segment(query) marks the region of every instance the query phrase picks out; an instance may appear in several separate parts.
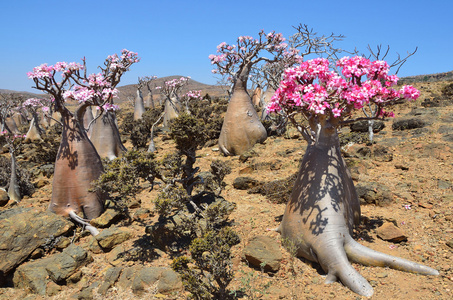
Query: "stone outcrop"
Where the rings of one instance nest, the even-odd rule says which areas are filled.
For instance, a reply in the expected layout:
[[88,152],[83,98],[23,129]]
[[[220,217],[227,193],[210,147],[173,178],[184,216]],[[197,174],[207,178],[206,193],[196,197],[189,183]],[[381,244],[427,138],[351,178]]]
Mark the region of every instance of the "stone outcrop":
[[81,268],[91,262],[92,258],[87,251],[79,246],[71,245],[60,253],[35,261],[24,264],[18,267],[14,274],[13,282],[15,288],[19,288],[24,289],[30,293],[42,295],[47,295],[51,292],[52,282],[60,285],[65,284],[67,280]]
[[253,266],[257,268],[261,268],[267,272],[277,272],[280,268],[280,263],[282,259],[282,254],[278,244],[275,240],[267,236],[256,236],[249,241],[249,243],[244,250],[244,258]]
[[63,217],[47,211],[43,212],[29,209],[20,208],[18,209],[12,209],[0,212],[0,277],[8,273],[27,259],[31,253],[44,244],[50,239],[54,239],[67,233],[73,229],[74,224]]

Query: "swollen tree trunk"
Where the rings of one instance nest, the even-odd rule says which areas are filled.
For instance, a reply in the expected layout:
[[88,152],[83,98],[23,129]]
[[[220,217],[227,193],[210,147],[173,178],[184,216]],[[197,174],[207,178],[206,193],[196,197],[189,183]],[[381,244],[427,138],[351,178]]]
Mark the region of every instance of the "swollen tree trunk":
[[137,94],[135,99],[134,112],[134,120],[138,120],[138,119],[142,118],[143,113],[145,112],[145,108],[143,98],[140,90],[137,90]]
[[28,123],[28,121],[24,115],[19,111],[17,112],[15,112],[12,117],[13,118],[15,123],[20,126]]
[[290,200],[288,202],[281,224],[277,230],[282,234],[282,240],[288,245],[295,247],[297,256],[319,263],[327,274],[326,283],[334,282],[338,279],[353,291],[361,295],[368,296],[373,295],[373,287],[350,265],[349,260],[367,265],[392,267],[390,268],[428,275],[437,275],[438,271],[422,265],[375,251],[358,244],[352,237],[353,226],[358,224],[360,216],[360,210],[359,201],[350,174],[342,157],[336,127],[327,124],[319,128],[316,141],[308,146],[299,171]]
[[33,117],[30,123],[30,126],[25,138],[24,142],[42,140],[41,133],[42,133],[42,129],[39,126],[39,121],[36,113],[33,113]]
[[46,116],[47,115],[43,112],[41,112],[41,116],[39,124],[44,128],[48,128],[50,124],[50,118]]
[[50,122],[50,126],[54,126],[55,124],[59,124],[61,122],[62,118],[62,116],[60,112],[56,111],[52,113]]
[[83,115],[83,126],[85,130],[87,133],[88,138],[90,138],[92,130],[92,122],[94,118],[93,114],[92,109],[91,107],[88,107]]
[[9,199],[15,202],[20,202],[22,198],[21,192],[20,191],[19,184],[17,176],[17,163],[14,151],[10,146],[11,164],[11,174],[8,192]]
[[261,143],[265,141],[267,137],[266,130],[260,121],[255,109],[246,90],[246,83],[239,80],[236,83],[227,109],[219,138],[219,148],[224,155],[239,155],[249,150],[257,143]]
[[145,107],[147,107],[152,109],[156,108],[155,107],[153,96],[151,92],[148,92],[147,96],[145,96],[144,101]]
[[85,131],[79,123],[68,114],[63,114],[62,119],[62,137],[55,164],[52,194],[49,210],[64,216],[69,216],[71,212],[77,213],[82,212],[86,219],[92,219],[101,215],[104,210],[105,195],[99,192],[89,192],[92,180],[97,180],[103,171],[102,161],[95,148],[89,139]]
[[170,127],[169,126],[170,121],[178,117],[181,111],[181,104],[179,100],[178,100],[176,96],[172,96],[172,97],[166,99],[164,108],[163,125],[166,128]]
[[154,122],[151,128],[150,133],[151,137],[150,139],[150,143],[148,148],[148,152],[154,153],[155,151],[156,153],[156,149],[154,141],[154,128],[160,121],[163,117],[165,113],[162,113],[156,122]]
[[102,115],[92,124],[92,130],[91,134],[90,139],[96,149],[98,153],[101,158],[108,158],[112,160],[118,157],[127,150],[124,146],[121,141],[120,134],[116,122],[116,118],[114,112],[108,111],[104,111]]
[[17,124],[14,119],[15,118],[9,117],[7,118],[6,119],[4,125],[4,129],[2,130],[6,130],[5,129],[9,132],[13,134],[20,134],[20,132],[18,128]]
[[274,88],[268,87],[266,91],[263,95],[261,99],[260,98],[262,110],[261,113],[261,121],[263,121],[269,118],[269,115],[267,111],[267,107],[270,102],[271,99],[275,92]]
[[262,91],[260,87],[258,85],[254,91],[252,98],[252,102],[255,107],[260,107],[261,103],[261,97]]

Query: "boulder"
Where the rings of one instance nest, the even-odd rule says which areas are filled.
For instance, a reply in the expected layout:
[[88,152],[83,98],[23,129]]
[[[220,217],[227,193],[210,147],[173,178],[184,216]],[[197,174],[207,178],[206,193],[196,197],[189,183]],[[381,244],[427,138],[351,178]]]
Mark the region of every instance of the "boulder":
[[0,277],[9,272],[26,260],[37,248],[44,244],[50,239],[54,239],[69,232],[74,229],[74,224],[63,217],[47,211],[44,212],[28,209],[17,208],[4,211],[0,213]]
[[393,199],[393,195],[391,191],[385,186],[376,182],[361,182],[356,185],[357,194],[360,200],[361,204],[374,204],[380,206],[386,206],[392,203]]
[[373,150],[372,154],[372,158],[377,161],[380,162],[389,162],[393,160],[393,154],[389,148],[385,146],[380,145],[376,145]]
[[386,241],[393,242],[399,242],[406,241],[407,237],[403,231],[397,227],[391,222],[386,222],[376,230],[377,236],[382,239]]
[[0,189],[0,206],[3,206],[7,204],[9,200],[9,198],[8,194],[4,189]]
[[425,121],[420,118],[409,118],[405,119],[395,119],[392,125],[392,129],[395,130],[407,130],[411,129],[422,128],[426,126],[427,124]]
[[60,253],[55,254],[45,258],[31,262],[26,263],[18,267],[14,274],[13,281],[14,287],[24,289],[28,292],[41,295],[51,295],[54,291],[54,286],[51,282],[58,284],[58,285],[65,284],[67,279],[77,272],[82,267],[91,262],[92,258],[87,251],[80,247],[73,244]]
[[244,250],[244,258],[253,266],[257,268],[263,268],[267,272],[277,272],[280,268],[280,263],[282,259],[282,254],[280,250],[279,245],[275,240],[267,236],[256,236],[250,240],[248,244]]
[[121,267],[111,267],[106,270],[106,271],[101,285],[98,290],[98,294],[105,295],[110,287],[112,287],[118,279],[121,273],[122,269]]
[[245,190],[249,189],[258,185],[259,183],[258,181],[252,178],[248,177],[238,177],[234,180],[233,185],[233,187],[240,190]]
[[90,224],[98,228],[105,228],[110,226],[116,222],[120,219],[121,219],[122,215],[119,209],[111,208],[107,208],[100,216],[94,219],[90,220]]
[[112,249],[117,245],[118,245],[131,238],[132,234],[128,231],[115,227],[112,228],[104,229],[95,237],[102,249],[106,251],[110,251]]
[[79,246],[73,244],[61,252],[45,259],[49,263],[45,267],[51,279],[56,283],[60,283],[64,281],[76,272],[80,267],[84,266],[93,260],[86,250]]
[[[352,132],[361,132],[365,133],[369,132],[369,124],[367,120],[365,120],[361,121],[355,122],[350,125],[350,128]],[[385,128],[385,126],[384,122],[379,120],[375,120],[372,127],[373,128],[373,132],[376,133],[380,131]]]
[[159,267],[145,267],[137,265],[128,268],[124,268],[120,277],[118,280],[118,286],[124,289],[131,287],[133,292],[138,295],[141,295],[146,289],[156,285],[158,293],[164,294],[168,294],[182,289],[182,282],[179,275],[176,272],[169,268]]

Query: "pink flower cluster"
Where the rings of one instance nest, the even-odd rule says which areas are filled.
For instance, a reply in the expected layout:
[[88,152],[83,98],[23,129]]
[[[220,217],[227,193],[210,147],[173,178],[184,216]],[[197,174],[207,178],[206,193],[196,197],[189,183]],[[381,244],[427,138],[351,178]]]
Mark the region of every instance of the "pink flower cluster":
[[62,62],[58,62],[54,65],[48,66],[47,64],[43,64],[34,68],[32,72],[27,72],[28,79],[35,79],[48,78],[52,77],[57,72],[62,72],[62,76],[68,76],[72,73],[83,69],[85,67],[82,65],[74,62],[70,63]]
[[80,103],[91,101],[95,98],[100,102],[106,101],[113,97],[117,97],[118,91],[116,88],[111,88],[111,82],[107,79],[100,73],[96,74],[90,74],[87,79],[83,80],[84,86],[78,85],[71,90],[66,91],[62,94],[65,99],[69,99],[76,100]]
[[27,108],[31,108],[40,107],[44,105],[42,101],[42,99],[34,98],[30,98],[23,102],[22,107]]
[[110,71],[114,72],[119,70],[123,71],[123,72],[128,70],[129,66],[140,61],[140,58],[139,58],[137,53],[130,51],[126,49],[123,49],[122,52],[121,57],[116,54],[110,55],[107,57],[107,61],[109,65]]
[[183,86],[187,84],[190,78],[189,76],[187,77],[182,77],[178,79],[174,79],[169,81],[164,82],[164,85],[160,87],[156,87],[156,89],[159,89],[161,93],[162,94],[168,97],[170,97],[174,94],[178,93],[178,92]]
[[165,86],[170,87],[178,87],[183,85],[186,84],[190,77],[182,77],[178,79],[174,79],[169,81],[164,82]]
[[[403,86],[399,91],[389,88],[397,83],[398,77],[394,75],[388,75],[389,67],[385,61],[371,61],[366,58],[356,56],[351,58],[347,57],[340,59],[337,63],[343,77],[329,68],[329,60],[322,58],[318,58],[306,61],[295,67],[286,69],[282,80],[268,107],[268,112],[277,112],[283,110],[296,110],[313,115],[326,115],[336,118],[341,118],[351,113],[352,109],[360,109],[372,102],[380,107],[378,116],[392,116],[392,113],[384,112],[382,106],[403,98],[415,101],[421,93],[412,86]],[[367,79],[361,81],[365,75]]]
[[94,89],[91,87],[75,86],[73,90],[65,91],[62,96],[66,99],[77,100],[80,104],[88,101],[92,101],[96,98],[98,102],[103,102],[108,100],[113,97],[117,97],[118,91],[115,87],[114,89],[108,87],[104,87],[100,89]]
[[[112,104],[108,102],[106,103],[102,106],[103,110],[110,111],[116,111],[120,109],[118,105]],[[95,108],[98,110],[102,109],[98,106]]]
[[223,42],[217,46],[217,55],[213,54],[209,55],[210,62],[218,67],[211,72],[215,74],[230,74],[234,72],[233,70],[240,61],[249,59],[250,60],[258,58],[259,50],[265,50],[274,55],[279,55],[285,53],[285,55],[289,55],[293,54],[292,51],[288,52],[287,49],[288,45],[284,43],[285,39],[281,33],[271,32],[267,34],[261,31],[257,40],[250,36],[240,36],[237,40],[237,45],[231,45]]
[[186,98],[190,100],[191,99],[199,99],[203,98],[201,96],[201,90],[194,90],[187,92],[185,96]]
[[0,132],[0,136],[4,136],[11,140],[14,140],[18,138],[24,138],[27,136],[25,135],[18,135],[16,134],[10,135],[7,130],[5,130]]

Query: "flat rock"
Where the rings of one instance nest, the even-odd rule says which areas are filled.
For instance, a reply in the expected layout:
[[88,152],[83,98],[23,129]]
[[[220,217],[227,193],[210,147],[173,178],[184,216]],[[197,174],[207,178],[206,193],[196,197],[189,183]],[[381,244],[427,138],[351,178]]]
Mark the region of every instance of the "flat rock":
[[112,228],[104,229],[95,237],[99,244],[104,250],[109,251],[115,247],[117,245],[118,245],[131,238],[132,234],[128,231],[115,227]]
[[279,244],[273,239],[267,236],[256,236],[250,240],[248,244],[244,250],[244,257],[253,267],[260,268],[264,266],[264,271],[269,272],[277,272],[280,267],[280,263],[282,259],[282,254],[280,250]]
[[407,237],[403,231],[397,227],[391,222],[386,222],[376,230],[377,234],[378,237],[386,241],[393,242],[401,242],[407,240]]
[[0,206],[3,206],[7,204],[9,200],[9,198],[8,194],[5,190],[1,189],[0,190]]
[[46,242],[50,238],[56,238],[69,232],[74,228],[74,224],[68,220],[51,212],[46,211],[42,212],[35,210],[12,209],[0,213],[0,276],[7,273],[19,265],[29,257],[31,253]]
[[106,271],[101,285],[98,290],[98,294],[105,295],[109,288],[113,286],[118,279],[121,273],[122,269],[121,267],[111,267],[106,270]]
[[66,283],[66,279],[70,278],[74,274],[83,266],[84,266],[92,261],[92,257],[88,253],[88,252],[79,246],[71,245],[62,252],[36,261],[26,263],[18,267],[15,272],[13,279],[14,287],[24,289],[28,292],[41,295],[50,295],[55,291],[54,286],[51,282],[61,285]]
[[179,275],[176,272],[169,268],[159,267],[145,267],[138,265],[129,267],[123,269],[121,275],[118,280],[118,286],[119,286],[125,289],[130,287],[135,294],[141,295],[148,288],[156,285],[158,293],[164,294],[168,294],[182,289],[182,282]]
[[92,225],[99,228],[104,228],[108,227],[113,224],[121,218],[121,212],[117,209],[111,208],[107,208],[102,215],[97,218],[91,220],[90,223]]
[[233,185],[233,187],[236,189],[242,190],[246,190],[256,186],[260,183],[258,181],[252,178],[248,177],[238,177],[234,180]]
[[357,194],[360,200],[361,204],[374,204],[380,206],[387,206],[391,204],[393,200],[393,195],[391,191],[385,186],[376,182],[362,182],[358,184],[357,183],[356,188]]
[[393,153],[388,147],[381,145],[375,145],[374,149],[371,156],[374,160],[381,162],[389,162],[393,160]]
[[395,119],[392,125],[392,129],[395,130],[407,130],[411,129],[422,128],[426,126],[427,125],[426,121],[421,119],[422,118],[401,118],[399,119]]

